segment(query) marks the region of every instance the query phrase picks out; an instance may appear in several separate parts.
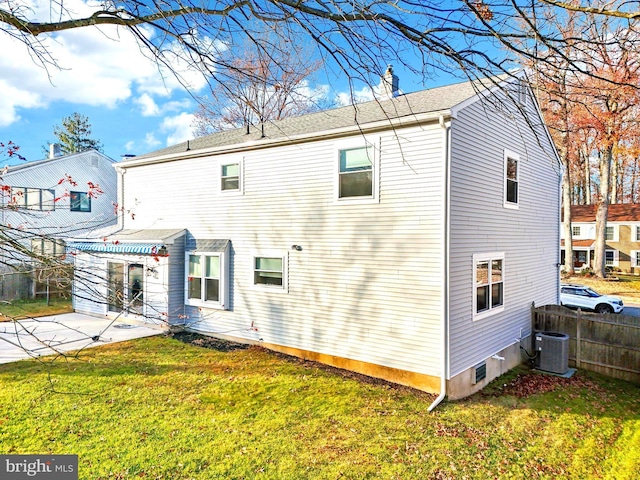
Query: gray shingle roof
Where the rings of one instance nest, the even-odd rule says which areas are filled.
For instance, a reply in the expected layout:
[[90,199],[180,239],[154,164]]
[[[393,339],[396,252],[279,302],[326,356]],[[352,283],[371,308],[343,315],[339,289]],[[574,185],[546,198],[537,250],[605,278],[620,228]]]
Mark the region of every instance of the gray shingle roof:
[[182,153],[188,151],[228,146],[259,141],[263,139],[274,140],[305,135],[375,122],[446,110],[450,109],[474,96],[479,92],[495,85],[492,80],[465,82],[431,89],[398,96],[391,99],[376,100],[367,102],[285,119],[278,121],[265,123],[263,137],[261,127],[251,127],[249,135],[244,127],[216,133],[145,154],[134,158],[132,160]]

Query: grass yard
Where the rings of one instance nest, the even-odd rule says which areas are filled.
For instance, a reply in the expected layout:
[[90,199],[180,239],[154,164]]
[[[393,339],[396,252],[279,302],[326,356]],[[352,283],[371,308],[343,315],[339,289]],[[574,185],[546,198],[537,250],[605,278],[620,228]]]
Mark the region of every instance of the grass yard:
[[0,321],[7,321],[9,318],[20,319],[65,313],[68,313],[72,311],[71,299],[51,299],[48,306],[45,299],[37,299],[35,300],[21,300],[9,302],[0,302]]
[[0,453],[40,453],[79,454],[81,479],[340,479],[470,479],[509,478],[637,479],[640,475],[640,386],[581,373],[570,380],[531,373],[525,368],[501,378],[483,393],[464,401],[441,404],[432,414],[426,411],[435,396],[377,381],[364,381],[356,375],[343,375],[332,369],[278,355],[257,347],[228,351],[203,348],[168,337],[154,337],[87,350],[81,357],[48,365],[34,361],[0,365]]

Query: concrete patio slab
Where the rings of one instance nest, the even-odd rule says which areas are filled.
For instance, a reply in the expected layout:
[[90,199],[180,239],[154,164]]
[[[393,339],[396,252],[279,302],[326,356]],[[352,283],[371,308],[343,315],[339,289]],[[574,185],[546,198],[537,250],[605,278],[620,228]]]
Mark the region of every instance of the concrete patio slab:
[[112,343],[161,334],[167,331],[164,327],[128,319],[119,319],[115,321],[105,317],[99,317],[75,313],[70,313],[14,322],[0,322],[0,364],[12,362],[28,358],[34,358],[51,355],[61,352],[68,352]]

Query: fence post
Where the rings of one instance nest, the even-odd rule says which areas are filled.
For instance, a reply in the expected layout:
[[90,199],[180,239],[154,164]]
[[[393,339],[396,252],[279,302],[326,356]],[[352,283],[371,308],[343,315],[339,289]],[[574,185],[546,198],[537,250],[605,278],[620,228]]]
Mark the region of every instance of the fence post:
[[582,320],[581,313],[581,309],[577,309],[576,328],[576,368],[580,368],[581,358],[581,318]]

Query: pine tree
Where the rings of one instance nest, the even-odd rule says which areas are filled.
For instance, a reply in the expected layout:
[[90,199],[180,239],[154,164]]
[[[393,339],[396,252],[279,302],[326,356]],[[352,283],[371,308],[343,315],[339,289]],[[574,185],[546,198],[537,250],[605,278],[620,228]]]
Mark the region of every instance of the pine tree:
[[92,127],[87,116],[75,112],[70,116],[63,118],[62,122],[62,126],[54,125],[54,134],[57,138],[58,142],[61,146],[61,153],[64,155],[81,152],[92,149],[102,151],[102,143],[98,140],[91,138]]

